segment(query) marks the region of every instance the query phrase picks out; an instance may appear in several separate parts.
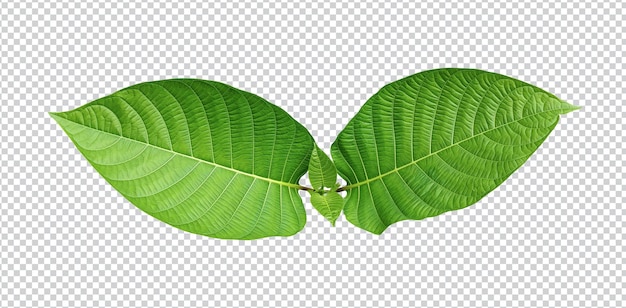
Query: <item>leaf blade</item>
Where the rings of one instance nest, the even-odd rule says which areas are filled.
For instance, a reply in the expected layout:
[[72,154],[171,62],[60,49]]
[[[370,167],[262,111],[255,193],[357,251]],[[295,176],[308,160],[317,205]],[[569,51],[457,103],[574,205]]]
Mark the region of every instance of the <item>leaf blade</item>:
[[334,187],[337,181],[337,172],[336,168],[334,164],[331,160],[319,147],[315,146],[310,159],[308,173],[309,171],[309,178],[312,185],[315,190],[322,190],[325,188],[330,188]]
[[334,226],[336,221],[340,214],[343,208],[344,200],[341,195],[334,191],[330,191],[324,194],[320,194],[315,192],[310,192],[311,202],[315,209],[321,214]]
[[[348,193],[344,210],[348,220],[357,226],[374,233],[382,233],[390,224],[407,219],[421,219],[471,205],[498,186],[534,152],[556,125],[560,114],[578,109],[539,88],[505,76],[477,70],[457,69],[440,69],[416,74],[387,85],[371,98],[340,134],[331,149],[339,173],[349,184],[344,188]],[[527,129],[520,128],[523,123]],[[484,146],[489,143],[491,148]]]
[[[269,236],[289,236],[301,230],[306,220],[302,199],[294,197],[300,187],[298,181],[306,171],[314,141],[307,130],[281,109],[257,96],[217,82],[187,79],[178,79],[145,83],[132,86],[68,112],[51,114],[72,140],[79,150],[104,178],[133,204],[158,219],[186,231],[219,238],[251,239]],[[288,134],[292,138],[277,138],[277,134]],[[253,227],[246,225],[247,220]]]
[[310,159],[308,172],[310,181],[313,187],[309,192],[311,195],[311,202],[315,209],[334,225],[343,208],[343,198],[335,190],[338,188],[336,167],[332,161],[319,147],[315,146]]

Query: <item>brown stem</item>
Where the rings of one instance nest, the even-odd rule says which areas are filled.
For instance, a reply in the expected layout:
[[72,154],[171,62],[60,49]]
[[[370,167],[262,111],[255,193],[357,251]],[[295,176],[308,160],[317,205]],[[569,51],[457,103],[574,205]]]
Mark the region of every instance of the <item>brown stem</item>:
[[342,186],[344,187],[340,187],[336,189],[336,192],[340,192],[345,191],[346,186]]
[[300,186],[299,188],[300,190],[309,191],[314,191],[314,189],[313,188],[304,186]]

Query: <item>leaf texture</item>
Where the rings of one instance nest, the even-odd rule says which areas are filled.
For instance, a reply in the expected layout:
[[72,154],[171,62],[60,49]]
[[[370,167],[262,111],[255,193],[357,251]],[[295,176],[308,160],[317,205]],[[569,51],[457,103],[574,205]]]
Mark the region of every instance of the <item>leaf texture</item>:
[[309,190],[311,197],[311,202],[315,209],[334,225],[343,208],[343,198],[335,191],[339,185],[337,182],[337,171],[335,165],[331,160],[319,147],[315,146],[313,150],[309,164],[309,178],[314,190]]
[[310,159],[308,173],[309,179],[314,189],[319,191],[325,188],[336,188],[337,178],[337,171],[335,165],[331,160],[319,147],[315,146]]
[[332,146],[332,155],[339,173],[347,182],[344,210],[347,220],[359,227],[379,235],[392,223],[408,219],[420,219],[463,208],[475,203],[498,186],[523,164],[547,137],[557,124],[560,114],[572,111],[577,108],[534,86],[499,74],[469,69],[439,69],[419,73],[389,84],[371,97],[340,134]]
[[325,217],[334,227],[336,221],[340,214],[342,210],[344,201],[340,194],[334,191],[331,191],[321,194],[315,192],[311,192],[311,202],[315,209]]
[[253,239],[271,236],[287,236],[295,234],[303,228],[306,219],[298,182],[307,169],[314,142],[307,130],[280,108],[255,95],[218,82],[190,79],[175,79],[140,84],[124,89],[71,111],[51,114],[65,131],[83,155],[106,180],[127,199],[143,211],[164,222],[183,230],[216,238]]

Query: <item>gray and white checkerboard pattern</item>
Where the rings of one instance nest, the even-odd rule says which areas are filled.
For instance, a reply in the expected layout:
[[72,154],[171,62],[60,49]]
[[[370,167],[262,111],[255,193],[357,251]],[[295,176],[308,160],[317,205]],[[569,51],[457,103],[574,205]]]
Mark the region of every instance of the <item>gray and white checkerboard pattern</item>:
[[[133,3],[45,1],[7,1],[0,3],[0,202],[0,307],[314,307],[625,307],[626,271],[624,175],[624,111],[625,4],[615,1],[522,2],[518,1],[467,3],[406,1],[402,3],[338,2],[195,3],[170,1]],[[308,221],[304,231],[292,237],[244,241],[217,240],[185,233],[143,214],[111,188],[82,157],[46,112],[71,109],[134,83],[165,78],[188,77],[218,80],[262,96],[282,107],[308,127],[321,146],[328,151],[336,135],[370,95],[386,83],[423,70],[441,67],[473,67],[510,75],[541,87],[584,109],[564,116],[557,128],[531,159],[498,189],[472,207],[425,220],[400,222],[378,237],[356,228],[341,218],[334,229],[307,204]]]

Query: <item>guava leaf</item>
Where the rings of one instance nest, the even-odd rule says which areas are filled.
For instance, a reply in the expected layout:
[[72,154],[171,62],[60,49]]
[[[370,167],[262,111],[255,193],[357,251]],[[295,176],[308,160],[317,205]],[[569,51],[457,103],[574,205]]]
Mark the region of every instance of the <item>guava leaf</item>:
[[218,82],[189,79],[173,79],[139,84],[122,90],[71,111],[51,114],[68,135],[82,154],[105,179],[130,202],[153,217],[182,230],[216,238],[239,239],[253,239],[271,236],[290,236],[301,230],[306,220],[302,199],[298,193],[298,181],[306,171],[314,142],[308,131],[280,108],[255,95]]
[[341,212],[344,204],[344,200],[340,194],[334,191],[329,191],[325,193],[319,193],[310,191],[311,198],[311,202],[315,209],[320,213],[335,226],[335,223]]
[[334,187],[337,181],[337,172],[336,168],[334,164],[331,160],[319,147],[315,146],[312,152],[311,158],[309,162],[308,176],[311,183],[314,189],[319,191],[325,188],[330,188]]
[[331,153],[339,173],[347,182],[344,210],[347,220],[360,228],[379,234],[395,222],[410,219],[421,219],[469,206],[497,187],[525,162],[547,137],[557,124],[560,116],[577,108],[534,86],[503,75],[473,69],[437,69],[416,74],[387,85],[370,98],[340,134],[332,146]]

